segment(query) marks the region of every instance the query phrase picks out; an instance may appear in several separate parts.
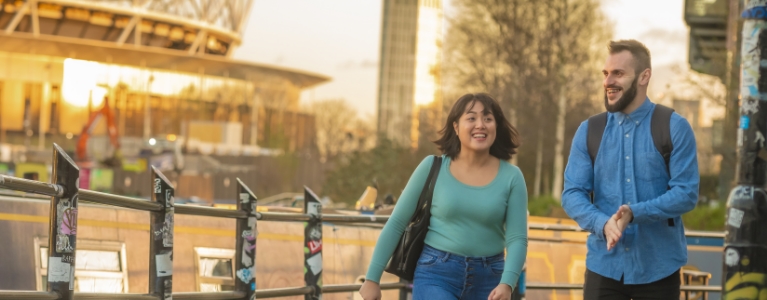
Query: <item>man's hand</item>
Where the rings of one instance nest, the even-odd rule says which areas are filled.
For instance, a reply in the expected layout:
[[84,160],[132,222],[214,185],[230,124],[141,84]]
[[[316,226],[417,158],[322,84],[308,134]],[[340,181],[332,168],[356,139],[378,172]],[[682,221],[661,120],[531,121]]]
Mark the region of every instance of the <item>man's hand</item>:
[[604,234],[607,240],[607,250],[609,251],[616,245],[622,234],[623,230],[618,226],[618,221],[622,218],[622,213],[620,210],[610,218],[606,223],[604,227]]
[[[633,221],[633,213],[628,205],[622,205],[614,215],[613,215],[605,226],[605,235],[607,239],[607,245],[608,251],[612,249],[617,243],[630,222]],[[608,229],[607,225],[614,221],[615,225],[619,233],[616,237],[613,233],[612,237],[607,235]],[[611,232],[614,229],[610,228]]]
[[501,283],[492,291],[488,297],[488,300],[507,300],[511,299],[512,290],[510,286],[506,284],[502,283]]
[[628,205],[622,205],[619,209],[616,215],[619,214],[623,216],[617,222],[618,226],[622,233],[625,230],[629,223],[633,222],[633,213],[631,209]]

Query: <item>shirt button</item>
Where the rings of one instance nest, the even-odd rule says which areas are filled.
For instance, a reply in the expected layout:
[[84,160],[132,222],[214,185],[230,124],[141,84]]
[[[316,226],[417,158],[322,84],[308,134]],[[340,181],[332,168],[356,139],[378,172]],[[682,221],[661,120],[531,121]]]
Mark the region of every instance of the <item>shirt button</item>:
[[629,156],[626,156],[625,159],[628,160],[630,159]]
[[625,251],[629,251],[629,248],[625,248]]
[[638,125],[639,122],[637,121],[634,123]]
[[626,134],[625,137],[628,138],[629,136],[629,134]]
[[627,182],[630,182],[630,179],[626,179]]

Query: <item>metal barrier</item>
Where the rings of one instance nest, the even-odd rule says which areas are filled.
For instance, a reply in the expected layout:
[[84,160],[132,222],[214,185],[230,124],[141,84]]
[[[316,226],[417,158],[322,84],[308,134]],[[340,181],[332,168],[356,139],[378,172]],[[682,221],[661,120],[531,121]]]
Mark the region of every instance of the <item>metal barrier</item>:
[[[151,201],[92,191],[78,188],[80,170],[74,162],[58,145],[54,144],[52,183],[47,183],[0,175],[0,187],[52,197],[49,221],[48,260],[48,291],[0,291],[0,299],[232,299],[270,298],[305,295],[307,299],[319,299],[323,293],[353,292],[360,288],[361,284],[333,285],[322,285],[322,222],[347,223],[385,223],[389,217],[371,216],[322,215],[319,199],[309,188],[305,188],[304,214],[294,214],[256,211],[257,197],[241,180],[237,179],[237,209],[233,210],[178,204],[174,204],[174,187],[160,171],[152,167]],[[80,200],[93,203],[146,211],[150,212],[149,287],[147,294],[74,293],[74,284],[77,238],[78,204]],[[234,292],[198,292],[172,293],[173,276],[174,214],[183,214],[236,219],[235,278]],[[268,221],[305,222],[305,287],[257,290],[255,281],[257,220]],[[402,298],[410,287],[406,282],[381,283],[381,288],[385,290],[398,289]]]
[[[52,183],[47,183],[0,175],[0,187],[52,197],[49,222],[48,261],[48,291],[0,291],[0,299],[237,299],[270,298],[305,295],[307,300],[320,298],[323,293],[355,292],[360,288],[361,284],[322,285],[322,222],[345,223],[386,223],[389,216],[363,215],[322,215],[319,199],[309,188],[305,187],[304,213],[256,212],[257,197],[241,180],[237,179],[237,209],[233,210],[178,204],[174,204],[174,187],[160,171],[152,167],[151,201],[78,188],[79,168],[59,146],[54,143]],[[79,200],[89,202],[150,212],[149,287],[148,294],[74,293],[78,204]],[[174,232],[174,214],[182,214],[236,219],[235,282],[234,292],[194,292],[172,293],[172,260]],[[304,238],[305,256],[304,264],[306,285],[301,287],[258,290],[255,279],[257,220],[266,221],[305,222]],[[525,283],[528,289],[564,290],[582,289],[582,284]],[[537,224],[530,224],[530,230],[583,231],[578,226]],[[400,299],[405,299],[412,285],[407,282],[381,283],[381,290],[400,289]],[[682,285],[682,291],[721,292],[721,286],[696,286]],[[720,233],[688,232],[687,236],[706,237],[724,237]]]

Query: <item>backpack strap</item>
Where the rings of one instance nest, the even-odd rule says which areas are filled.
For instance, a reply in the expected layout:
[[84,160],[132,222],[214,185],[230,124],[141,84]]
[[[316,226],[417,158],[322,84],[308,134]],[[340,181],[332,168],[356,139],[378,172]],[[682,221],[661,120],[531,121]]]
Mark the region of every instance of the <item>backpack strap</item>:
[[670,118],[674,111],[673,109],[656,103],[651,122],[651,133],[655,147],[662,156],[665,162],[667,174],[670,176],[669,164],[670,162],[670,157],[673,150],[673,144],[671,139],[670,124]]
[[[670,176],[670,171],[669,167],[671,154],[673,150],[673,144],[671,139],[670,122],[671,116],[674,111],[673,109],[659,104],[656,104],[651,121],[651,134],[656,149],[662,156],[664,160],[667,174]],[[675,224],[673,217],[667,220],[668,226],[673,227]]]
[[587,142],[587,148],[591,159],[592,167],[594,163],[599,150],[599,149],[606,125],[607,121],[607,112],[602,112],[602,113],[589,117],[588,121]]

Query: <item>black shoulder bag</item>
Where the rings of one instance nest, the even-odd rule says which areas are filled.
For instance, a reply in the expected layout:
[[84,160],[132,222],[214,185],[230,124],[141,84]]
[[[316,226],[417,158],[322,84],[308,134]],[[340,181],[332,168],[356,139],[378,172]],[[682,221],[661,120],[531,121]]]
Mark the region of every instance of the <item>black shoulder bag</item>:
[[420,195],[416,209],[399,242],[385,270],[387,272],[396,275],[405,280],[412,281],[414,276],[415,268],[424,246],[425,237],[428,231],[431,213],[430,211],[434,187],[439,173],[442,161],[442,156],[434,156],[432,167]]

